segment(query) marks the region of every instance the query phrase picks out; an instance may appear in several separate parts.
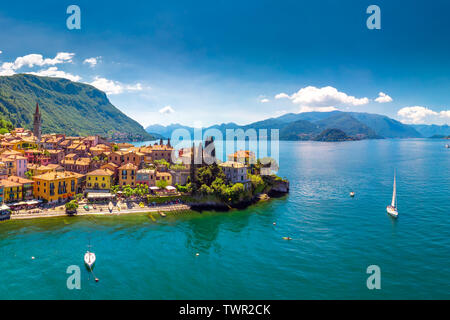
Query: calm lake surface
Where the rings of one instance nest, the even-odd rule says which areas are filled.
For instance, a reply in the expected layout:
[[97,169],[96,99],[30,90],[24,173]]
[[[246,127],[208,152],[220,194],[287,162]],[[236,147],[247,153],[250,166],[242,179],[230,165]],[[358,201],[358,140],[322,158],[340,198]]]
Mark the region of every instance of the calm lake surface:
[[[289,196],[240,211],[189,213],[157,219],[155,223],[145,215],[136,215],[116,217],[60,218],[0,223],[0,299],[420,299],[450,299],[450,151],[442,140],[416,139],[411,140],[378,140],[336,143],[304,142],[280,142],[280,175],[290,180],[291,190]],[[391,199],[394,168],[397,172],[399,218],[396,222],[388,216],[385,209]],[[83,266],[83,258],[89,238],[97,257],[94,271],[100,282],[96,284]],[[66,268],[71,265],[79,265],[81,269],[81,290],[68,290]],[[378,265],[381,269],[381,290],[367,290],[368,265]],[[351,190],[356,192],[356,198],[348,197]],[[286,236],[292,237],[291,241],[282,240]]]

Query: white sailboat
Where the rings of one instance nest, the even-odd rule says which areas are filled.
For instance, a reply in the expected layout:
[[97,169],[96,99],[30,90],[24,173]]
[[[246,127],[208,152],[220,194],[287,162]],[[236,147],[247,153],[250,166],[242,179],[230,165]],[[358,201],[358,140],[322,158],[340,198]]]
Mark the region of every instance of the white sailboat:
[[87,252],[85,253],[84,257],[84,261],[87,267],[92,271],[93,267],[95,263],[96,259],[95,253],[90,251],[90,245],[89,248]]
[[391,205],[387,206],[386,211],[387,209],[387,213],[391,215],[392,217],[397,218],[398,216],[397,205],[396,186],[396,176],[394,172],[394,174],[393,193]]

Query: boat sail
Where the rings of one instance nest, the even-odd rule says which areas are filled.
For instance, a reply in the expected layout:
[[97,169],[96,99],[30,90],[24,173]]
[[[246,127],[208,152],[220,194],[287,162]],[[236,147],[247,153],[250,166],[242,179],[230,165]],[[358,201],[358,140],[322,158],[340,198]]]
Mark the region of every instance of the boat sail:
[[396,184],[396,176],[394,172],[393,194],[392,197],[391,205],[387,206],[386,211],[387,209],[387,213],[396,218],[398,215],[397,207],[397,203]]
[[87,268],[92,272],[96,260],[96,256],[95,253],[91,251],[91,247],[92,247],[90,243],[90,238],[89,240],[88,249],[84,256],[84,261]]

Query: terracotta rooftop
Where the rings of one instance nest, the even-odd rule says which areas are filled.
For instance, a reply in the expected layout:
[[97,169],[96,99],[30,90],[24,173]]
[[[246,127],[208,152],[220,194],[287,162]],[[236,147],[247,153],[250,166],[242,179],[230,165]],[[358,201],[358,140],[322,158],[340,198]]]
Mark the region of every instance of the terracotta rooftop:
[[119,166],[119,170],[133,169],[136,170],[139,168],[137,166],[131,163],[127,163],[125,164],[120,167]]
[[79,178],[83,176],[83,175],[73,172],[67,171],[63,171],[65,172],[50,172],[37,176],[33,177],[33,179],[44,180],[51,181],[56,180],[60,180],[68,178]]
[[7,178],[7,180],[21,184],[29,184],[34,182],[35,181],[24,178],[16,176],[11,176]]
[[106,164],[101,167],[106,166],[111,166],[115,168],[116,168],[120,167],[116,164],[112,162],[110,162]]
[[4,187],[17,187],[22,186],[22,184],[15,182],[5,179],[4,180],[0,180],[0,185]]
[[86,174],[88,176],[101,176],[105,175],[110,176],[114,174],[114,172],[108,169],[99,169],[92,171]]

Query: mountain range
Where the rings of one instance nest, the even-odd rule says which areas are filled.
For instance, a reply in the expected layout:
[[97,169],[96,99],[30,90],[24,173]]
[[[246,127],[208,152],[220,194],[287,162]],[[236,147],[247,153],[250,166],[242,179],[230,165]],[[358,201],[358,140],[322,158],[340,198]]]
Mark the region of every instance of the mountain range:
[[[318,138],[334,136],[328,134],[327,129],[337,129],[346,134],[348,138],[357,139],[407,138],[415,138],[428,137],[439,134],[444,135],[450,134],[448,131],[449,126],[425,125],[407,125],[383,115],[353,112],[332,111],[330,112],[321,112],[289,113],[275,118],[271,118],[246,125],[240,125],[233,123],[224,123],[219,125],[215,125],[202,129],[205,130],[214,128],[220,130],[225,137],[226,129],[280,129],[280,140],[317,140]],[[173,130],[181,128],[187,129],[192,135],[194,128],[176,124],[172,124],[167,126],[155,125],[151,125],[146,128],[147,132],[154,134],[159,134],[165,137],[170,137]]]
[[105,93],[90,85],[59,78],[42,77],[26,74],[16,74],[18,75],[0,77],[0,117],[11,122],[16,127],[32,128],[34,111],[37,102],[39,103],[42,116],[42,133],[63,133],[76,136],[83,135],[100,135],[110,138],[129,141],[136,140],[151,140],[155,137],[147,133],[139,123],[127,116],[110,103]]
[[[139,140],[153,140],[160,137],[170,137],[173,131],[180,128],[187,129],[192,135],[194,128],[178,124],[172,124],[167,126],[159,125],[152,125],[144,129],[139,123],[125,115],[110,102],[105,93],[88,84],[73,82],[69,80],[60,78],[43,77],[27,74],[16,74],[18,75],[0,77],[0,121],[10,121],[14,127],[23,127],[31,130],[36,102],[39,103],[43,121],[42,125],[43,133],[64,133],[68,135],[92,135],[97,134],[109,138],[126,141]],[[352,112],[333,111],[326,112],[289,113],[275,118],[271,118],[246,125],[239,125],[235,123],[225,123],[214,125],[204,129],[219,129],[225,137],[226,129],[280,129],[280,140],[302,140],[331,139],[335,137],[347,139],[413,138],[450,135],[450,127],[446,125],[407,125],[383,115]],[[342,131],[325,131],[329,129],[334,129]]]

